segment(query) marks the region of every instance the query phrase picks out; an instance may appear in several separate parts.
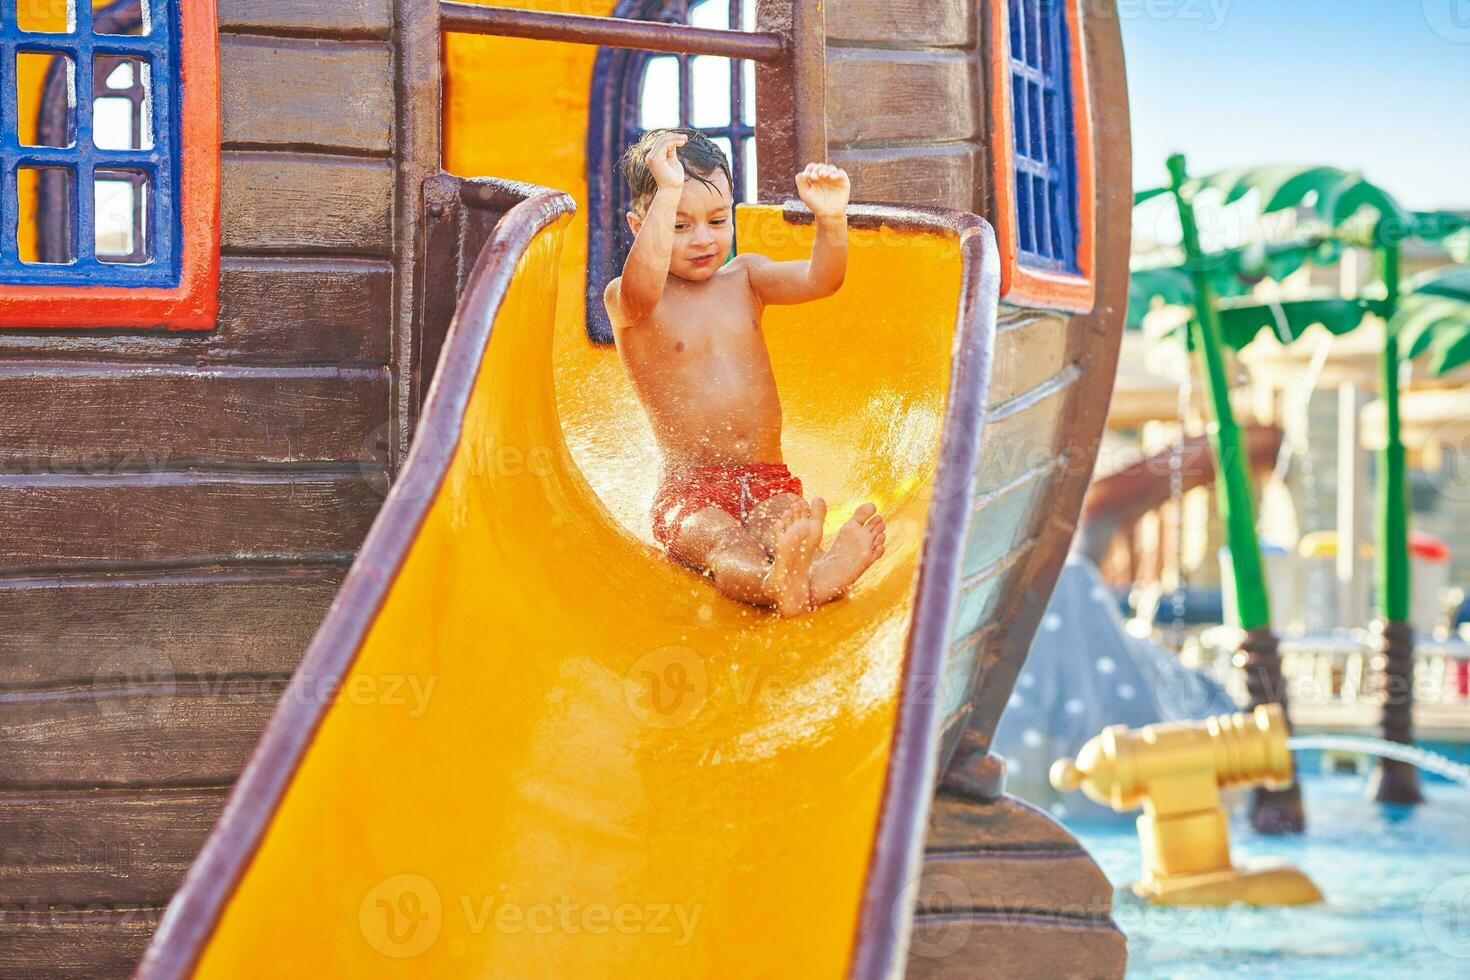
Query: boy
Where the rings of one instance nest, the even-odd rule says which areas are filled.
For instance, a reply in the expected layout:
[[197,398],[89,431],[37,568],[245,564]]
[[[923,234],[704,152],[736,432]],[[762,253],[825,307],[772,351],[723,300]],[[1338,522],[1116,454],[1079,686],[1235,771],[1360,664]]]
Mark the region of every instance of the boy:
[[781,408],[761,324],[765,305],[802,303],[828,296],[841,287],[846,268],[848,176],[835,166],[812,163],[796,177],[799,195],[815,216],[816,236],[810,261],[778,263],[759,255],[742,254],[726,262],[733,244],[733,194],[730,168],[721,149],[696,130],[651,130],[629,149],[621,162],[632,192],[633,209],[626,217],[636,238],[620,277],[609,283],[604,297],[623,365],[648,416],[663,457],[663,478],[652,508],[654,535],[672,558],[712,578],[717,589],[730,598],[793,616],[842,596],[884,550],[884,524],[872,504],[864,504],[838,532],[829,551],[820,549],[826,506],[822,498],[804,501],[801,483],[782,463]]

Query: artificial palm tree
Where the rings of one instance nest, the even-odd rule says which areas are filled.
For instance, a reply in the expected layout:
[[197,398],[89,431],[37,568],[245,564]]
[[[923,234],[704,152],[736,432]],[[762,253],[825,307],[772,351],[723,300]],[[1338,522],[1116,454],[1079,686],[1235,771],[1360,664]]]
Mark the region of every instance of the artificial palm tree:
[[[1136,322],[1155,300],[1194,307],[1194,339],[1201,352],[1220,434],[1214,444],[1226,478],[1220,504],[1231,550],[1240,622],[1248,630],[1246,670],[1252,701],[1285,699],[1251,514],[1249,494],[1223,374],[1222,345],[1239,349],[1267,328],[1286,344],[1317,323],[1336,335],[1355,329],[1370,312],[1387,322],[1382,360],[1387,439],[1380,457],[1377,486],[1377,587],[1383,618],[1375,626],[1385,658],[1383,729],[1389,740],[1412,744],[1412,682],[1414,635],[1409,618],[1408,510],[1399,415],[1399,384],[1401,361],[1432,349],[1432,370],[1442,373],[1470,360],[1470,269],[1461,267],[1424,278],[1405,290],[1401,281],[1401,242],[1410,235],[1443,241],[1451,251],[1467,251],[1470,233],[1459,216],[1406,213],[1388,193],[1352,173],[1331,167],[1244,169],[1189,179],[1182,156],[1170,159],[1171,186],[1139,194],[1138,201],[1167,191],[1174,195],[1180,214],[1186,265],[1135,272],[1129,319]],[[1206,188],[1221,189],[1227,206],[1257,191],[1262,214],[1305,207],[1318,218],[1323,229],[1288,244],[1259,243],[1207,255],[1200,247],[1193,211],[1193,197]],[[1307,261],[1329,265],[1349,246],[1372,248],[1380,276],[1376,295],[1365,297],[1332,296],[1263,304],[1243,296],[1256,281],[1285,278]],[[1416,770],[1406,764],[1384,761],[1375,775],[1374,796],[1382,802],[1412,803],[1421,800]],[[1291,800],[1256,799],[1256,824],[1291,821]],[[1375,217],[1366,236],[1359,218],[1365,212]]]
[[[1190,333],[1194,348],[1199,357],[1204,388],[1213,416],[1206,429],[1217,461],[1218,505],[1230,552],[1230,571],[1238,621],[1246,633],[1239,650],[1245,654],[1246,682],[1252,708],[1259,704],[1276,703],[1289,712],[1277,639],[1272,627],[1246,459],[1230,399],[1230,385],[1226,372],[1218,305],[1206,255],[1201,248],[1194,207],[1195,190],[1191,189],[1183,155],[1169,158],[1170,188],[1179,214],[1188,275],[1195,299]],[[1257,790],[1251,803],[1252,824],[1264,832],[1300,832],[1305,824],[1298,784],[1283,790]]]

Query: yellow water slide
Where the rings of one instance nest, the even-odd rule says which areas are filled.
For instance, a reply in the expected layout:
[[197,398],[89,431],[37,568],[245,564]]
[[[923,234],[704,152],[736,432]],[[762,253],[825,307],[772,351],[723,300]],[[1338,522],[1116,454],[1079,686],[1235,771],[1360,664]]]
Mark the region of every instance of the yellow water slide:
[[[558,311],[559,258],[573,206],[566,194],[534,193],[500,219],[468,282],[407,463],[217,828],[163,921],[141,976],[805,977],[880,976],[899,960],[934,772],[951,599],[963,547],[993,327],[995,278],[988,229],[972,216],[854,207],[849,275],[838,295],[813,305],[768,309],[765,324],[786,416],[786,459],[810,490],[833,502],[829,532],[862,501],[875,500],[890,522],[888,552],[847,599],[790,621],[722,599],[706,581],[670,563],[649,543],[647,506],[658,467],[650,432],[610,349],[586,341],[581,319]],[[810,254],[810,229],[793,210],[748,205],[737,214],[740,247],[784,259]]]

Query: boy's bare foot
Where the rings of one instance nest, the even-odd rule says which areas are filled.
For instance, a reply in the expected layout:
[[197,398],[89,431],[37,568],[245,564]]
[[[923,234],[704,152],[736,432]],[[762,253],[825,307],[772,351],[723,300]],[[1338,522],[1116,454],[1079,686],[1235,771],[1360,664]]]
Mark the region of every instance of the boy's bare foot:
[[791,521],[808,516],[811,509],[807,501],[795,494],[783,493],[767,499],[756,506],[745,523],[746,530],[764,547],[768,555],[775,555],[778,532],[788,527]]
[[830,602],[844,594],[884,551],[885,541],[885,525],[873,504],[863,504],[839,530],[830,549],[812,563],[810,577],[811,599],[815,606]]
[[781,616],[790,617],[811,610],[810,582],[812,563],[820,547],[826,506],[820,497],[811,502],[809,513],[803,514],[795,508],[775,528],[775,546],[773,559],[765,580],[767,595]]

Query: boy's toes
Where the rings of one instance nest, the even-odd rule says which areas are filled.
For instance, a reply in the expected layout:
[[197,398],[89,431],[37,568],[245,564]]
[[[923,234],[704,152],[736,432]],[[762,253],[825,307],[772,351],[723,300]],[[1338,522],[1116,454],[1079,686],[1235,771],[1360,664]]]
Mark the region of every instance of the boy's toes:
[[796,498],[775,512],[772,517],[771,530],[772,535],[779,535],[797,521],[806,517],[811,509],[804,499]]
[[795,498],[789,506],[788,513],[790,521],[800,520],[810,516],[812,512],[812,506],[805,499],[799,498]]

